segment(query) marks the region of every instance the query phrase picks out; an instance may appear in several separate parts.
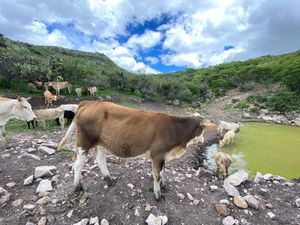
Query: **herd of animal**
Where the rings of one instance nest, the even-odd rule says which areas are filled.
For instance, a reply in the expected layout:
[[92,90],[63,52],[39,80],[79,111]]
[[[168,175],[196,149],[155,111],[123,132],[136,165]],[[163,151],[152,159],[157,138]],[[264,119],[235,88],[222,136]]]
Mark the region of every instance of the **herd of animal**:
[[[5,140],[5,125],[7,121],[13,118],[28,121],[37,121],[42,123],[46,128],[46,121],[58,118],[60,124],[62,129],[64,128],[64,118],[67,112],[72,112],[75,117],[62,140],[58,145],[58,150],[62,150],[74,132],[76,131],[76,151],[74,154],[74,191],[79,191],[83,190],[81,182],[81,173],[89,151],[95,149],[95,158],[102,173],[109,186],[114,182],[111,176],[106,165],[106,153],[110,153],[119,157],[128,158],[144,156],[149,156],[152,162],[153,188],[154,194],[157,200],[161,198],[161,186],[165,181],[164,173],[165,163],[170,160],[178,158],[184,154],[188,145],[196,139],[203,141],[203,131],[208,128],[216,127],[217,125],[202,117],[198,116],[180,117],[158,112],[145,112],[114,104],[110,102],[96,101],[83,101],[79,105],[71,104],[62,105],[57,108],[33,110],[27,98],[12,99],[0,97],[0,139]],[[220,134],[226,132],[223,138],[220,142],[220,146],[232,143],[235,134],[241,125],[221,121],[218,128]],[[232,161],[229,155],[219,152],[215,158],[218,168],[221,172],[223,177],[228,176],[228,169]]]

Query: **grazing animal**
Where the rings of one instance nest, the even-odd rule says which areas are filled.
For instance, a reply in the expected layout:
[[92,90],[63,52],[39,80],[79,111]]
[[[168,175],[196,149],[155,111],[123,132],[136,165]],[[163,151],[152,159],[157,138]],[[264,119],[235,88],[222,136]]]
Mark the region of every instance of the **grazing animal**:
[[[67,125],[71,124],[72,120],[73,121],[75,115],[76,114],[72,111],[65,110],[64,113],[64,118],[68,119],[67,120]],[[59,118],[56,118],[56,121],[58,125],[60,125],[59,120]]]
[[55,101],[57,101],[57,97],[56,95],[52,95],[52,94],[49,90],[45,90],[47,91],[44,91],[45,105],[46,103],[48,107],[50,103],[51,106],[53,106],[52,102]]
[[237,123],[233,123],[222,121],[220,121],[218,128],[218,132],[222,137],[224,134],[224,132],[229,131],[231,131],[238,132],[240,128],[242,125],[243,124],[239,122]]
[[223,138],[219,143],[220,148],[221,147],[224,147],[225,145],[229,145],[229,144],[234,142],[235,134],[235,132],[233,131],[227,131]]
[[44,86],[43,82],[39,81],[34,81],[33,83],[36,88],[38,89],[42,89]]
[[82,88],[76,88],[75,91],[78,97],[81,97],[82,93]]
[[59,82],[63,82],[64,80],[65,79],[61,76],[57,76],[57,81]]
[[34,111],[36,115],[37,118],[36,119],[37,122],[41,122],[43,124],[44,128],[45,130],[46,128],[46,121],[49,120],[54,120],[57,118],[59,118],[59,120],[61,128],[62,130],[64,127],[64,110],[60,108],[52,108],[48,109],[42,109],[36,110]]
[[95,87],[89,87],[87,88],[89,93],[91,96],[95,96],[95,94],[97,91],[97,87],[93,86]]
[[64,109],[66,111],[71,111],[75,113],[76,113],[78,108],[78,104],[64,104],[60,105],[60,108]]
[[221,174],[222,178],[225,179],[228,175],[228,169],[230,166],[232,162],[232,161],[231,157],[227,154],[223,152],[217,152],[215,156],[215,160],[217,167],[217,174]]
[[27,101],[31,98],[27,98],[19,97],[16,99],[12,99],[1,97],[0,98],[0,140],[2,139],[6,144],[6,141],[4,137],[6,136],[5,125],[10,119],[15,118],[21,120],[30,121],[35,119],[36,117],[29,102]]
[[60,95],[60,90],[64,89],[68,89],[69,95],[71,92],[71,84],[69,82],[65,81],[63,82],[49,82],[48,85],[49,87],[53,87],[56,91],[56,95],[60,96],[58,95]]
[[80,180],[82,169],[90,149],[96,147],[96,160],[105,179],[110,186],[113,181],[107,168],[105,156],[107,151],[117,156],[126,158],[137,157],[143,155],[150,156],[152,163],[152,171],[154,182],[154,192],[156,199],[160,199],[161,195],[160,183],[164,183],[163,170],[166,162],[170,160],[178,158],[185,153],[187,144],[195,137],[200,136],[205,128],[214,125],[205,119],[198,117],[179,117],[157,112],[144,112],[114,104],[109,102],[91,101],[80,102],[76,115],[65,136],[58,146],[58,150],[61,150],[74,131],[77,130],[76,141],[77,147],[74,168],[74,191],[79,191],[83,189]]

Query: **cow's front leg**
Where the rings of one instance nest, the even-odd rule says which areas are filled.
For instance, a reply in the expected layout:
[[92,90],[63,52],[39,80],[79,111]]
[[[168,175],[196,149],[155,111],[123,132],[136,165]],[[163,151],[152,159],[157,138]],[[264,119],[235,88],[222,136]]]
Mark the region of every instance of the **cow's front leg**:
[[152,159],[152,172],[154,184],[153,188],[154,194],[157,200],[158,200],[162,197],[160,184],[161,184],[162,181],[161,176],[161,172],[164,167],[164,163],[165,163],[164,159],[162,159],[158,157]]
[[74,192],[78,192],[83,190],[82,185],[80,181],[81,177],[81,172],[83,168],[87,156],[85,151],[80,147],[78,147],[76,156],[76,160],[74,164],[74,184],[73,182],[74,188]]
[[100,146],[96,146],[96,160],[103,176],[105,181],[107,182],[108,186],[112,186],[114,184],[114,180],[110,175],[109,171],[107,167],[106,160],[106,149]]

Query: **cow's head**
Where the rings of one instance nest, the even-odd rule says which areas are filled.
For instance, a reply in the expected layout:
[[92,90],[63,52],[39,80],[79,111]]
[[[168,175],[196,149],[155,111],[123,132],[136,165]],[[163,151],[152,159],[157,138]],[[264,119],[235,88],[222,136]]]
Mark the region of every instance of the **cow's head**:
[[55,101],[57,101],[57,96],[55,94],[53,97],[54,102]]
[[12,112],[16,118],[22,120],[31,121],[35,119],[36,117],[29,102],[27,101],[31,98],[28,98],[18,97]]

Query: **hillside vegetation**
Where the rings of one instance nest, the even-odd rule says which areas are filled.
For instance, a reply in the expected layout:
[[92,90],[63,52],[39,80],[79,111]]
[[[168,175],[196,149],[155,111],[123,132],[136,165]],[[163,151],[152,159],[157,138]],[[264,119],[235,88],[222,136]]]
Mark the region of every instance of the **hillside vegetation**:
[[263,85],[267,88],[275,85],[280,86],[273,94],[270,89],[270,93],[264,96],[252,96],[248,101],[270,109],[285,112],[300,109],[300,50],[292,53],[276,56],[265,56],[241,62],[231,62],[200,69],[188,69],[184,71],[170,74],[150,75],[139,75],[131,73],[119,67],[103,54],[97,53],[90,53],[55,47],[38,46],[10,40],[1,35],[0,40],[0,88],[22,91],[29,91],[27,87],[28,81],[37,80],[46,81],[50,79],[54,79],[59,75],[71,82],[73,86],[81,86],[81,87],[94,85],[104,90],[116,90],[122,93],[131,94],[145,98],[162,99],[160,100],[172,101],[176,99],[182,102],[199,104],[213,98],[225,95],[228,90],[235,89],[242,91],[247,91],[251,90],[258,84]]

